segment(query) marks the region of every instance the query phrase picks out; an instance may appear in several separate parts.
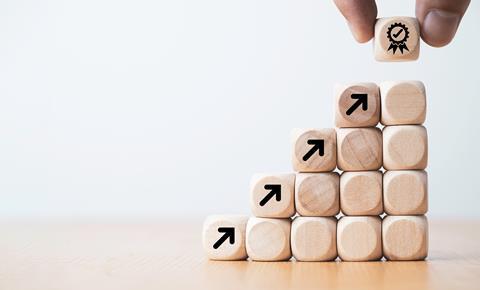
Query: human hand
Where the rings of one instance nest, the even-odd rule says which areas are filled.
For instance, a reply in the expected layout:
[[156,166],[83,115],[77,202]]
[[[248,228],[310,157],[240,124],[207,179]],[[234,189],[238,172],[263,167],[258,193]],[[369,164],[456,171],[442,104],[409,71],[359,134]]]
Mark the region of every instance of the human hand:
[[[461,20],[471,0],[416,0],[416,16],[420,24],[422,39],[428,44],[435,47],[441,47],[446,45],[452,41]],[[346,19],[356,40],[361,43],[369,41],[374,35],[374,27],[377,16],[377,8],[375,0],[334,0],[335,4]]]

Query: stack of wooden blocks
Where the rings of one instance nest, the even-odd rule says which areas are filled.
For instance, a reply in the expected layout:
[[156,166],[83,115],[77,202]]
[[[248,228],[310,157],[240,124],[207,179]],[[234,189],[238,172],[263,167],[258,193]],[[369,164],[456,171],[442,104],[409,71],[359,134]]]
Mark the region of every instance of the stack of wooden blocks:
[[[427,211],[427,174],[424,170],[427,165],[428,145],[426,128],[422,126],[426,115],[426,97],[424,85],[419,81],[385,82],[378,86],[373,83],[361,83],[337,86],[335,92],[335,119],[336,129],[294,129],[293,138],[292,163],[295,174],[260,174],[253,177],[251,182],[250,197],[251,209],[254,217],[219,215],[208,217],[204,224],[203,237],[204,248],[209,258],[219,260],[239,260],[248,258],[258,261],[286,261],[293,257],[298,261],[333,261],[338,257],[344,261],[365,261],[380,260],[383,256],[388,260],[421,260],[426,258],[428,250],[428,222],[424,215]],[[380,123],[384,126],[382,130],[376,126]],[[337,167],[342,173],[335,172]]]

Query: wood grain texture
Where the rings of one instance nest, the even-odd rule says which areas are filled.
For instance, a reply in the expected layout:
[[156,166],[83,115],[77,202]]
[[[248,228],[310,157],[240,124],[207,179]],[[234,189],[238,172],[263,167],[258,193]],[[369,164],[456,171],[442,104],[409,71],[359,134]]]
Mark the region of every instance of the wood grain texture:
[[[382,18],[378,19],[375,25],[374,40],[374,56],[377,61],[388,61],[392,62],[403,61],[412,61],[418,59],[420,50],[420,29],[418,21],[415,17],[396,17]],[[396,50],[390,49],[392,42],[388,37],[388,29],[397,23],[404,25],[408,32],[408,37],[405,38],[406,34],[404,29],[397,27],[392,30],[391,36],[394,42],[400,44],[405,44],[408,49],[404,49],[402,54],[398,45]]]
[[[245,243],[246,224],[248,220],[248,216],[234,215],[212,215],[207,217],[204,223],[202,240],[204,249],[210,259],[217,260],[243,260],[247,258]],[[218,248],[214,248],[214,246],[219,239],[225,234],[218,231],[219,229],[224,227],[234,228],[234,243],[232,244],[227,240],[221,244]]]
[[[336,127],[374,127],[379,123],[380,117],[380,98],[379,87],[374,83],[353,83],[351,84],[337,84],[335,87],[335,123]],[[357,107],[352,113],[349,112],[350,108],[355,105],[358,100],[352,97],[353,94],[367,94],[367,109],[363,110],[362,106]]]
[[378,217],[369,216],[365,217],[355,216],[344,216],[338,221],[337,230],[337,249],[339,257],[344,261],[372,261],[382,259],[382,251],[381,230],[382,220]]
[[362,171],[377,170],[381,168],[382,164],[382,132],[377,128],[339,128],[337,131],[337,137],[338,147],[337,145],[338,168],[344,171]]
[[295,182],[295,205],[298,214],[302,216],[334,216],[338,214],[340,210],[339,195],[339,174],[335,172],[328,173],[298,173]]
[[383,193],[382,184],[383,174],[379,171],[361,171],[359,172],[343,172],[340,178],[340,204],[342,213],[346,215],[365,216],[371,215],[373,216],[377,216],[383,213],[383,201],[382,191]]
[[399,261],[404,260],[422,260],[426,258],[428,254],[428,222],[426,216],[388,216],[383,219],[382,236],[384,256],[389,260],[395,260]]
[[[250,185],[250,204],[252,213],[257,217],[263,217],[286,218],[293,216],[295,213],[294,198],[295,174],[281,174],[266,173],[262,174],[257,174],[252,177]],[[260,202],[265,199],[272,190],[271,188],[266,187],[266,185],[280,186],[280,200],[276,200],[276,196],[270,198],[265,204],[261,205]]]
[[426,93],[424,84],[419,81],[388,81],[380,84],[381,100],[381,123],[384,125],[419,125],[424,123],[426,118]]
[[383,167],[387,170],[422,170],[426,168],[428,163],[428,138],[426,128],[420,125],[400,125],[398,126],[388,126],[383,129]]
[[329,261],[337,259],[336,236],[336,230],[337,220],[333,217],[302,217],[298,216],[292,221],[291,238],[291,242],[292,254],[297,261]]
[[[335,129],[328,128],[326,129],[293,129],[292,134],[293,151],[292,154],[292,162],[293,170],[299,172],[328,172],[334,170],[336,167],[337,155],[336,146],[337,148],[336,139],[336,134]],[[308,140],[324,140],[324,153],[321,157],[318,151],[305,161],[303,158],[312,148],[312,144],[308,144]]]
[[428,209],[428,177],[427,172],[420,170],[402,170],[400,171],[388,171],[384,173],[383,191],[384,209],[387,214],[392,215],[422,215],[426,213]]
[[0,262],[0,288],[11,290],[86,290],[121,290],[140,289],[144,290],[175,289],[247,290],[254,289],[311,289],[402,290],[406,289],[441,290],[469,290],[478,288],[480,281],[480,220],[429,220],[429,255],[426,261],[378,262],[294,262],[212,261],[207,258],[202,248],[201,237],[203,217],[194,220],[172,217],[164,220],[136,221],[68,221],[64,220],[50,221],[33,220],[0,222]]
[[291,219],[283,219],[261,218],[252,217],[248,221],[246,231],[246,247],[249,258],[256,261],[280,261],[289,260],[291,256],[290,236],[291,230]]

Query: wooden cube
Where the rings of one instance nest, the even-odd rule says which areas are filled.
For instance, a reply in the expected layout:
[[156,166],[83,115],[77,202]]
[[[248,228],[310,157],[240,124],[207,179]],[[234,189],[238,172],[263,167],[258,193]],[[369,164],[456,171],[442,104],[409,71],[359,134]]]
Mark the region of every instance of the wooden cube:
[[342,213],[346,215],[368,216],[371,215],[379,215],[383,213],[382,192],[382,173],[379,171],[361,171],[359,172],[343,172],[340,178],[340,202]]
[[415,170],[404,170],[400,171],[387,171],[384,175],[383,189],[384,201],[384,209],[387,214],[392,215],[422,215],[426,213],[428,209],[428,179],[427,172]]
[[383,250],[386,258],[393,261],[408,260],[422,260],[426,258],[428,254],[428,222],[426,216],[388,216],[383,220],[382,229]]
[[388,126],[383,129],[383,167],[388,170],[406,170],[413,169],[422,170],[426,168],[428,161],[428,141],[426,128],[420,125],[402,125],[398,126]]
[[326,172],[334,170],[336,166],[336,133],[334,129],[295,129],[292,134],[293,144],[292,164],[295,171],[300,172]]
[[333,217],[297,217],[292,221],[291,238],[291,246],[293,255],[297,261],[330,261],[336,259],[337,255],[336,240],[336,230],[337,220]]
[[289,260],[291,257],[290,239],[291,223],[291,219],[281,219],[259,218],[253,217],[248,220],[246,231],[246,248],[248,255],[252,260],[259,261],[280,261]]
[[380,217],[366,216],[368,217],[350,216],[344,216],[338,221],[337,230],[337,249],[339,257],[344,261],[369,261],[381,259],[382,255],[381,227],[382,223]]
[[425,87],[421,81],[388,81],[380,84],[381,100],[381,105],[382,109],[381,116],[381,123],[384,125],[418,125],[423,124],[426,118],[426,94]]
[[301,173],[297,174],[295,182],[295,206],[299,215],[304,216],[334,216],[338,214],[340,209],[339,202],[339,173],[331,172],[329,173]]
[[237,215],[210,215],[205,221],[203,227],[203,233],[202,237],[204,250],[209,258],[213,260],[243,260],[247,258],[246,248],[245,244],[246,228],[248,217]]
[[382,165],[382,134],[379,128],[339,128],[337,131],[337,140],[338,144],[337,149],[337,162],[340,169],[344,171],[359,171],[378,170]]
[[335,89],[336,100],[335,101],[335,123],[337,127],[373,127],[377,125],[380,119],[380,107],[381,109],[379,87],[374,83],[355,83],[357,84],[337,85]]
[[407,17],[378,18],[375,25],[374,40],[374,56],[377,61],[412,61],[418,59],[420,48],[420,28],[417,18]]
[[266,217],[285,218],[293,216],[295,213],[294,198],[295,178],[295,174],[257,174],[252,177],[250,189],[250,202],[252,213],[257,217]]

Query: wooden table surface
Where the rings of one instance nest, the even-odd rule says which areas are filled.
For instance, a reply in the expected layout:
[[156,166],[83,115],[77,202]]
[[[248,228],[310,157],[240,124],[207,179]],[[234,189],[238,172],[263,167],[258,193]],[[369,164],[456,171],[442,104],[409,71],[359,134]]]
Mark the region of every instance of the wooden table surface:
[[368,262],[364,263],[344,262],[313,263],[301,262],[224,262],[208,261],[204,256],[201,246],[201,221],[191,222],[180,222],[168,221],[144,223],[38,222],[5,222],[0,224],[0,290],[35,289],[103,290],[112,289],[243,289],[413,289],[480,289],[480,221],[446,222],[432,220],[430,224],[430,255],[427,261],[413,262]]

